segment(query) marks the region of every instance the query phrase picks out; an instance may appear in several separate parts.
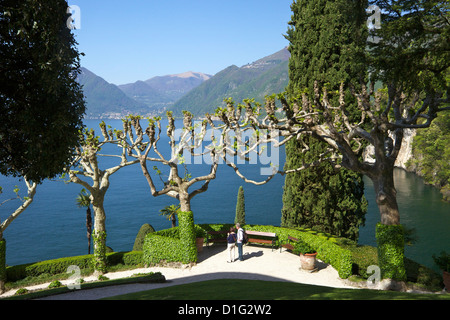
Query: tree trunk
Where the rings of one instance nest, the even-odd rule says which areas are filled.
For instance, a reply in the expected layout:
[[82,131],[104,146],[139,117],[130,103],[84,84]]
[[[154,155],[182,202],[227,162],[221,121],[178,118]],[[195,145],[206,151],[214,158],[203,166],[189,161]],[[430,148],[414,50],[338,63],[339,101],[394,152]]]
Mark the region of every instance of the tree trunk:
[[100,274],[105,273],[107,268],[106,259],[106,229],[105,222],[106,218],[105,211],[103,205],[103,197],[92,197],[92,201],[94,212],[94,230],[93,234],[94,246],[94,269],[95,273]]
[[91,243],[92,225],[92,218],[90,206],[87,208],[86,225],[87,230],[88,248],[88,255],[90,254],[91,248]]
[[381,270],[381,277],[390,281],[389,285],[393,285],[398,281],[406,281],[406,272],[404,262],[404,230],[400,223],[400,217],[399,210],[396,198],[396,192],[393,175],[394,166],[386,162],[384,166],[378,166],[378,169],[383,168],[379,172],[370,178],[373,180],[376,197],[376,201],[380,212],[381,223],[377,224],[376,231],[378,258],[378,263]]
[[0,294],[4,293],[5,291],[5,284],[7,279],[6,270],[6,241],[2,238],[1,231],[0,232]]
[[188,192],[182,192],[182,191],[179,193],[180,209],[183,212],[191,212],[190,199]]
[[381,223],[385,225],[400,225],[400,216],[397,202],[396,197],[396,190],[394,185],[393,174],[393,167],[392,169],[383,171],[378,177],[372,179],[374,186],[376,200],[380,213]]

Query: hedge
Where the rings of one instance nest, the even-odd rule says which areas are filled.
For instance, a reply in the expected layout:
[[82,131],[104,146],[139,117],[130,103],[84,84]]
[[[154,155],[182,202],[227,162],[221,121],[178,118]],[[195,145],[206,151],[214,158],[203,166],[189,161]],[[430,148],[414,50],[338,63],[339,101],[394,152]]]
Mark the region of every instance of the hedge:
[[404,253],[404,230],[402,225],[386,225],[378,223],[376,227],[376,234],[378,253],[378,259],[382,278],[391,279],[401,281],[406,281],[406,273],[404,261],[405,258]]
[[[78,266],[81,269],[92,269],[92,265],[93,255],[83,255],[81,256],[76,256],[44,261],[40,262],[7,267],[6,271],[7,277],[7,281],[10,282],[18,281],[27,277],[35,277],[44,274],[54,275],[64,273],[66,273],[69,266],[74,265]],[[109,266],[120,264],[132,266],[137,266],[142,264],[142,251],[134,251],[130,252],[115,252],[106,254],[106,259]]]
[[164,230],[148,234],[145,238],[143,249],[143,263],[149,265],[154,265],[163,261],[168,262],[179,262],[184,264],[188,264],[192,262],[197,262],[197,251],[195,241],[198,233],[203,233],[199,229],[194,226],[193,212],[179,212],[178,215],[179,226],[174,228]]

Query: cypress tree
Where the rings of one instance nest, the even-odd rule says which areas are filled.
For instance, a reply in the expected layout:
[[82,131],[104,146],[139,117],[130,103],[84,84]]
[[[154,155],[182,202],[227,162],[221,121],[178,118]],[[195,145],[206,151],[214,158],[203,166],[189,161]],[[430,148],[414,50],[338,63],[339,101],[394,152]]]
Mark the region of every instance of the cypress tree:
[[[341,83],[358,86],[359,80],[366,80],[364,53],[367,36],[365,9],[368,1],[340,0],[303,0],[294,2],[291,7],[293,13],[286,37],[290,41],[289,49],[291,56],[289,63],[289,74],[290,80],[287,91],[294,95],[305,89],[309,92],[313,92],[314,81],[318,81],[320,89],[326,85],[330,92],[338,90]],[[281,224],[287,227],[306,227],[357,240],[359,235],[359,227],[364,224],[367,202],[364,196],[364,187],[362,175],[345,169],[335,171],[329,163],[323,164],[286,176],[283,197],[283,204]],[[286,146],[286,160],[285,169],[292,169],[317,160],[318,156],[326,150],[327,145],[312,137],[306,136],[299,141],[290,141]],[[301,153],[304,144],[309,145],[309,151]],[[346,98],[351,107],[352,101],[351,95],[347,93]]]
[[245,203],[244,190],[242,186],[240,186],[238,193],[237,199],[236,212],[235,219],[235,223],[240,223],[241,226],[245,225]]

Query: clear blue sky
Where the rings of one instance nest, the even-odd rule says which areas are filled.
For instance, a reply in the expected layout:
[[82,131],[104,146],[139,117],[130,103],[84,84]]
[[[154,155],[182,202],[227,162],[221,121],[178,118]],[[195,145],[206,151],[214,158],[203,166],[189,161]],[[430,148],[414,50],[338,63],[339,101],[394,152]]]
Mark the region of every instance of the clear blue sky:
[[214,74],[233,64],[241,66],[273,53],[288,45],[287,40],[282,36],[286,33],[291,15],[291,0],[122,0],[68,0],[69,5],[77,5],[81,11],[81,29],[74,31],[79,50],[85,54],[81,61],[82,65],[111,83],[122,84],[148,79],[155,76],[181,73],[191,71]]

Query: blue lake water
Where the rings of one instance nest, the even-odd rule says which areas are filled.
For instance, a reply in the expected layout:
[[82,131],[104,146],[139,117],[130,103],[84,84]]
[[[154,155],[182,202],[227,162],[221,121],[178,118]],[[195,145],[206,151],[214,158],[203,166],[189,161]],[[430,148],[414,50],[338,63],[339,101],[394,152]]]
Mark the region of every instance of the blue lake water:
[[[87,253],[87,243],[85,221],[85,209],[77,207],[75,200],[82,187],[74,183],[66,184],[61,180],[46,181],[38,187],[35,199],[31,206],[8,227],[4,234],[7,244],[7,265],[13,265]],[[107,238],[107,245],[118,251],[127,251],[132,249],[137,232],[144,223],[149,223],[157,230],[170,228],[171,222],[159,215],[159,210],[168,205],[177,204],[176,200],[167,196],[153,197],[139,166],[135,165],[121,169],[111,177],[111,184],[105,199]],[[266,185],[258,186],[247,184],[235,174],[231,168],[223,164],[218,169],[217,178],[210,183],[208,191],[197,196],[192,200],[191,205],[196,223],[234,223],[236,200],[239,186],[244,186],[246,206],[246,220],[248,224],[280,225],[284,177],[278,175]],[[411,258],[435,269],[431,254],[445,250],[450,251],[450,204],[441,201],[440,193],[434,188],[424,185],[421,179],[402,170],[396,170],[396,184],[402,223],[417,230],[418,241],[414,246],[406,248],[406,255]],[[373,187],[369,179],[365,179],[366,187],[366,196],[369,201],[366,225],[360,229],[360,244],[375,245],[375,226],[379,219],[378,209],[374,200]],[[24,184],[16,179],[0,176],[0,184],[5,192],[0,197],[0,202],[15,195],[11,191],[17,184],[21,189],[21,195],[26,196]],[[18,200],[8,202],[0,207],[0,220],[4,220],[18,204]],[[205,174],[209,172],[209,165],[190,165],[189,170],[194,178],[199,173]],[[250,176],[259,180],[260,165],[246,165],[245,172]],[[275,151],[279,157],[280,168],[284,163],[284,150]],[[87,127],[98,128],[98,120],[87,120]],[[107,165],[117,163],[118,159],[108,158],[102,164]],[[162,139],[159,147],[161,151],[168,150],[168,145]],[[121,128],[121,121],[112,120],[106,123]]]

